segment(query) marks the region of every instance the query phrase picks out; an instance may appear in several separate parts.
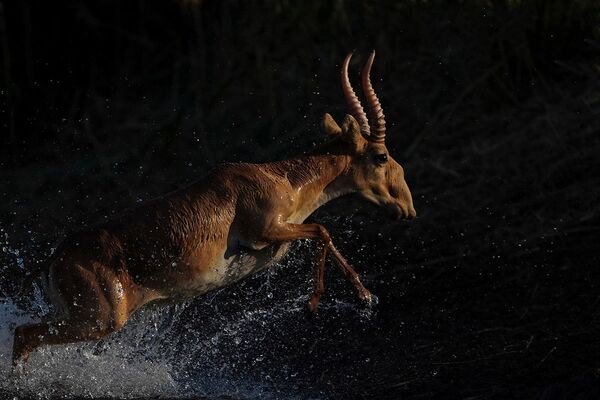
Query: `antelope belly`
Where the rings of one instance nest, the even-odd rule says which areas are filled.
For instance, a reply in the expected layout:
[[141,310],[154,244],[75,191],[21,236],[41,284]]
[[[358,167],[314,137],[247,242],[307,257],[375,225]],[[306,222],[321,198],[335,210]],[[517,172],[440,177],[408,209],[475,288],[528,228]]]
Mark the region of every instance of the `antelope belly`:
[[271,265],[281,259],[288,249],[288,244],[277,244],[275,245],[269,245],[259,250],[245,247],[239,246],[233,251],[226,252],[224,258],[225,262],[222,268],[217,267],[218,273],[222,280],[223,285],[228,285],[241,279],[252,273],[257,272]]
[[270,245],[260,250],[256,250],[240,246],[234,248],[230,247],[225,251],[221,259],[203,274],[187,284],[185,289],[187,298],[203,294],[215,289],[226,286],[242,279],[252,273],[257,272],[271,265],[281,259],[286,254],[288,247],[288,243],[280,244]]

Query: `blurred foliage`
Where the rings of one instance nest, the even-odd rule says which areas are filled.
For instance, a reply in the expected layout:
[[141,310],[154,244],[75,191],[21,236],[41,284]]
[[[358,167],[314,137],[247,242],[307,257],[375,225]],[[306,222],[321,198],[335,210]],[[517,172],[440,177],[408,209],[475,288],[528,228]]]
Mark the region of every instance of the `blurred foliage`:
[[2,125],[4,130],[0,168],[12,168],[32,162],[77,157],[76,152],[98,150],[97,144],[107,146],[113,156],[107,163],[146,159],[144,163],[167,166],[182,158],[199,157],[211,164],[224,159],[241,159],[250,142],[258,148],[252,159],[266,159],[265,149],[287,152],[291,140],[297,139],[296,152],[314,140],[305,131],[314,130],[320,115],[326,111],[345,112],[336,74],[342,57],[352,49],[359,50],[352,66],[357,71],[368,49],[378,49],[375,78],[388,118],[404,135],[394,143],[406,147],[411,143],[413,132],[425,129],[443,108],[460,101],[453,113],[469,106],[482,112],[522,101],[533,93],[548,91],[548,82],[574,78],[565,72],[564,62],[583,61],[590,65],[597,62],[600,6],[596,1],[327,1],[303,2],[281,1],[104,1],[55,3],[23,1],[3,3],[0,24],[2,34]]

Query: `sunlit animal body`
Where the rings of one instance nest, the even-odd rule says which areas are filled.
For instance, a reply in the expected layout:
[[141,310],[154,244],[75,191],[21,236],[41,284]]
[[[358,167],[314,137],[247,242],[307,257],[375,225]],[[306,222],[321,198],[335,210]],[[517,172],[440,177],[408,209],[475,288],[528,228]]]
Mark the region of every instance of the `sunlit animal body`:
[[191,298],[232,283],[275,262],[284,255],[290,242],[299,239],[317,239],[323,243],[314,277],[314,286],[308,308],[315,313],[324,289],[323,278],[326,257],[329,252],[353,284],[360,299],[369,302],[372,294],[362,285],[358,276],[334,246],[326,229],[318,224],[303,224],[304,220],[323,204],[345,194],[356,193],[387,210],[395,218],[415,216],[411,195],[404,178],[402,167],[388,155],[385,145],[385,123],[382,110],[368,78],[375,53],[372,53],[362,73],[363,89],[375,122],[373,131],[348,79],[347,70],[351,54],[346,57],[342,69],[342,87],[352,115],[347,115],[341,127],[326,113],[322,127],[332,139],[311,153],[283,161],[263,164],[223,164],[202,181],[127,211],[112,221],[69,237],[57,248],[43,275],[47,293],[59,312],[59,317],[52,321],[16,327],[12,362],[26,361],[31,351],[39,346],[97,339],[122,328],[132,313],[147,303],[160,299],[178,300]]

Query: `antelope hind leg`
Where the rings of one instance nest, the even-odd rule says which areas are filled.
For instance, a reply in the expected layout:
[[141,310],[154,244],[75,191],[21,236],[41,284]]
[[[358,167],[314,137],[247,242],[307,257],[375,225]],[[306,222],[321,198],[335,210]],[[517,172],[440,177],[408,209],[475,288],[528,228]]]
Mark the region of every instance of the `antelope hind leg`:
[[51,345],[64,344],[82,341],[100,339],[113,331],[105,324],[91,323],[86,321],[63,320],[65,321],[55,321],[18,326],[15,331],[13,346],[12,363],[14,369],[21,363],[26,363],[31,352],[38,347],[45,345]]
[[58,277],[52,281],[52,290],[55,302],[62,306],[63,318],[59,318],[53,321],[19,326],[15,330],[12,356],[13,368],[18,364],[26,362],[31,352],[38,347],[46,345],[53,345],[99,339],[121,328],[126,322],[134,307],[128,307],[127,303],[136,303],[141,302],[134,293],[124,290],[120,280],[110,270],[99,267],[91,268],[84,268],[78,265],[57,265],[55,273]]

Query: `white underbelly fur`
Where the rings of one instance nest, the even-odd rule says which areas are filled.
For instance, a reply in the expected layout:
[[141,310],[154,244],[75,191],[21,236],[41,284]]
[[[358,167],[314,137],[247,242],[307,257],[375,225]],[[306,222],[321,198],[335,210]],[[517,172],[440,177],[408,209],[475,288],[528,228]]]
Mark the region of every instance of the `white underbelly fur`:
[[222,258],[211,268],[205,273],[190,283],[187,287],[188,296],[197,296],[218,288],[223,287],[240,280],[252,273],[258,272],[280,260],[285,254],[290,244],[288,243],[269,245],[259,250],[238,246],[228,248],[223,254]]
[[[185,289],[188,297],[197,296],[218,288],[223,287],[240,280],[252,273],[257,272],[279,261],[286,253],[290,244],[289,242],[276,244],[258,243],[248,243],[234,236],[228,237],[228,247],[224,250],[221,258],[210,270],[187,285]],[[312,211],[303,210],[290,216],[286,222],[291,223],[302,223],[305,219]]]

